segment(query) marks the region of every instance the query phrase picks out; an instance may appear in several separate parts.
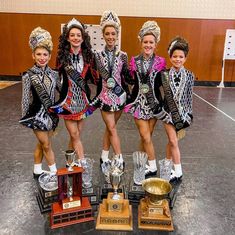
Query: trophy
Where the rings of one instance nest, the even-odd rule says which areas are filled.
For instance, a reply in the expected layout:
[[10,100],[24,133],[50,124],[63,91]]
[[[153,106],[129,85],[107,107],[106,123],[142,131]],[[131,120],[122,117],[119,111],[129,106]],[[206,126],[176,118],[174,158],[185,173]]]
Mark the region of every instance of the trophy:
[[92,205],[98,205],[98,202],[97,189],[93,187],[92,181],[92,177],[94,160],[90,158],[85,158],[81,160],[81,165],[84,170],[82,174],[82,195],[88,197],[91,204]]
[[142,181],[142,186],[146,193],[146,197],[141,199],[138,208],[138,227],[141,229],[157,230],[174,231],[168,200],[165,199],[172,189],[171,184],[167,181],[163,179],[157,178],[150,178]]
[[52,203],[52,209],[50,217],[51,229],[55,228],[62,227],[70,225],[94,220],[91,206],[88,197],[83,197],[82,192],[82,178],[83,168],[79,167],[73,166],[75,156],[74,151],[68,149],[65,153],[66,161],[70,168],[64,168],[58,169],[57,173],[58,181],[58,202]]
[[51,211],[51,204],[57,201],[58,201],[58,185],[57,176],[55,175],[50,174],[50,172],[45,172],[39,176],[38,181],[38,192],[36,196],[36,197],[39,207],[41,213],[46,213]]
[[123,170],[120,170],[117,166],[113,166],[110,172],[110,179],[112,187],[114,192],[109,192],[108,195],[107,199],[103,199],[103,200],[102,204],[100,204],[98,216],[97,218],[96,229],[101,230],[122,230],[131,231],[133,230],[132,211],[132,207],[127,199],[124,199],[124,194],[122,193],[118,193],[118,189],[121,182],[121,177],[123,173]]
[[[173,165],[172,161],[165,158],[161,160],[159,160],[160,174],[160,178],[164,179],[168,181],[170,181],[170,178],[172,169],[172,165]],[[172,187],[172,189],[168,195],[167,196],[167,200],[168,198],[170,208],[172,209],[176,200],[177,194],[178,189],[181,182],[177,182],[177,184],[173,183],[170,183]]]
[[[102,200],[105,198],[107,198],[109,192],[113,192],[113,188],[111,183],[110,181],[111,171],[116,167],[123,171],[123,169],[121,165],[120,167],[117,159],[119,156],[120,155],[116,155],[111,159],[113,160],[102,163],[102,166],[101,164],[103,174],[105,181],[101,188],[100,189],[100,200]],[[124,186],[121,186],[123,187],[117,189],[118,193],[124,192]]]
[[73,166],[75,159],[75,151],[73,150],[66,150],[65,152],[66,162],[69,167],[68,166],[68,171],[73,171]]
[[142,197],[143,198],[145,196],[145,192],[141,185],[142,185],[142,181],[145,180],[145,171],[147,160],[147,155],[145,152],[139,151],[133,152],[134,175],[133,173],[133,182],[130,183],[130,187],[128,195],[128,199],[132,202],[134,203],[136,202],[138,203]]
[[164,179],[168,181],[170,180],[172,165],[172,161],[170,160],[168,160],[164,158],[165,159],[159,160],[160,174],[160,178]]

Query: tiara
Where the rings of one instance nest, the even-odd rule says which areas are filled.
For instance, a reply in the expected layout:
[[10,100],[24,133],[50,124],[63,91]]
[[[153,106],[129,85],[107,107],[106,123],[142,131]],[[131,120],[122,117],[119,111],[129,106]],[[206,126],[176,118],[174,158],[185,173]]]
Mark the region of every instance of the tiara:
[[83,30],[83,27],[81,23],[82,22],[80,22],[74,18],[73,19],[69,21],[67,25],[67,29],[69,29],[72,25],[76,25],[82,28]]
[[168,50],[168,54],[170,54],[173,47],[177,42],[177,40],[173,41],[170,45],[170,46]]
[[107,25],[112,25],[117,29],[115,30],[119,31],[120,23],[120,21],[116,13],[112,11],[105,11],[102,16],[100,22],[100,26],[101,24],[102,29]]

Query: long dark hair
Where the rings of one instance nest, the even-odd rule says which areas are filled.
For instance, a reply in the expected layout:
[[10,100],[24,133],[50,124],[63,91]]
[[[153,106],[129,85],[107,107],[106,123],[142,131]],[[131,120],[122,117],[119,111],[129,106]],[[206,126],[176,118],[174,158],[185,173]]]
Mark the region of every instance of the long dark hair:
[[90,63],[92,59],[93,54],[92,53],[90,41],[90,37],[86,31],[85,33],[84,26],[82,23],[83,28],[77,25],[71,25],[68,29],[67,27],[67,23],[63,28],[63,33],[60,35],[59,40],[58,52],[57,56],[56,61],[57,68],[64,65],[68,64],[70,61],[70,51],[71,47],[70,44],[67,39],[68,39],[69,33],[72,30],[70,29],[76,28],[80,30],[82,34],[83,41],[81,45],[82,53],[83,58],[85,63]]

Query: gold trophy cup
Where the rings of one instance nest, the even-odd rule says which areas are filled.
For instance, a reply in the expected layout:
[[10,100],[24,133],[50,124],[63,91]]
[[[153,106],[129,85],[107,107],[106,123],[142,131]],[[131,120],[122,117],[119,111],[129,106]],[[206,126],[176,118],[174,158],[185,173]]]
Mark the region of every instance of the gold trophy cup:
[[142,186],[146,193],[146,197],[140,200],[140,203],[138,209],[138,227],[141,229],[158,230],[173,231],[174,229],[171,215],[168,202],[165,198],[166,198],[168,194],[172,189],[171,184],[167,181],[163,179],[157,178],[150,178],[142,181]]

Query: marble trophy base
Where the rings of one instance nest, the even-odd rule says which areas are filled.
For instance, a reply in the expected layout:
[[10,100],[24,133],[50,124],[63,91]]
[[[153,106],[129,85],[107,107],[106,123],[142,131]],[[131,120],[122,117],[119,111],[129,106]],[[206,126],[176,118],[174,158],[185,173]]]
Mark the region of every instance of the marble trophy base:
[[92,187],[88,188],[82,188],[82,196],[84,197],[88,197],[89,201],[92,206],[93,209],[97,207],[96,206],[100,205],[99,204],[99,189],[96,187]]
[[141,185],[137,185],[133,182],[132,181],[129,187],[128,198],[131,203],[139,203],[140,200],[145,197],[145,192]]
[[159,202],[159,204],[155,205],[156,204],[152,205],[149,201],[148,198],[144,198],[140,200],[140,203],[138,207],[138,228],[141,229],[154,230],[173,231],[174,229],[168,201],[165,199]]
[[50,221],[51,227],[52,229],[62,227],[68,226],[74,224],[86,222],[95,220],[94,219],[92,215],[92,209],[88,198],[86,197],[82,197],[81,200],[81,206],[76,207],[67,209],[63,209],[62,204],[62,203],[57,202],[52,204],[52,209],[50,217]]
[[51,206],[53,203],[58,201],[58,190],[51,191],[47,191],[41,188],[39,184],[37,185],[38,191],[36,197],[40,211],[43,215],[43,213],[47,213],[51,211]]
[[117,230],[132,231],[133,229],[133,224],[132,207],[127,199],[124,199],[124,194],[120,192],[120,198],[121,199],[117,200],[112,199],[113,193],[108,193],[108,195],[107,199],[103,199],[103,201],[101,205],[100,203],[99,211],[96,224],[96,229],[99,230]]

